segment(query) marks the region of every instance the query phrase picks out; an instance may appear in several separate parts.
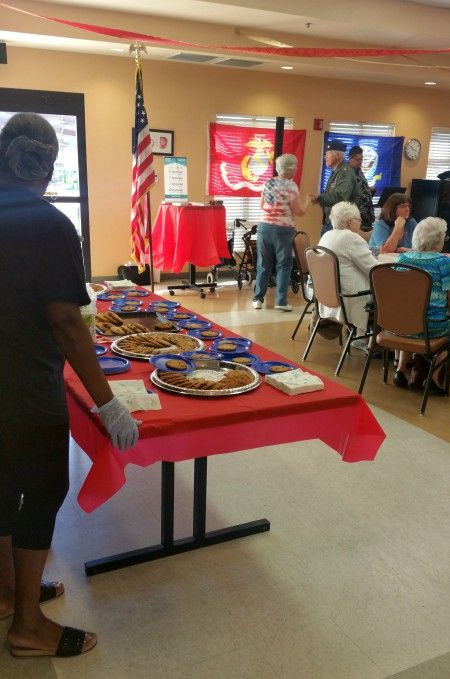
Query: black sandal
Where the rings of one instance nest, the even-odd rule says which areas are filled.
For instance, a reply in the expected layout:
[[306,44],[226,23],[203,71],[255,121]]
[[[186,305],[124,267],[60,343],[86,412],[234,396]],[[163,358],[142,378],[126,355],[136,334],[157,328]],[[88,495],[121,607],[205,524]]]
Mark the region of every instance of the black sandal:
[[[58,581],[41,581],[40,592],[40,597],[39,602],[43,603],[56,598],[64,594],[64,587],[62,582]],[[62,591],[58,593],[58,585],[62,585],[63,587]]]
[[13,646],[10,647],[10,651],[13,656],[21,658],[28,657],[40,657],[44,656],[59,657],[67,657],[79,655],[93,649],[97,642],[97,637],[93,635],[92,641],[93,643],[83,650],[86,634],[90,634],[78,629],[69,627],[64,627],[58,646],[55,653],[41,649],[35,649]]

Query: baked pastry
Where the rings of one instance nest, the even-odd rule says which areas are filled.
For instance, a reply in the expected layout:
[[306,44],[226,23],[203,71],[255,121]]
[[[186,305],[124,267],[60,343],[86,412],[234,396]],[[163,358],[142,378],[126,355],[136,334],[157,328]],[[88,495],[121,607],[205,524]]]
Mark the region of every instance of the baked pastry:
[[172,330],[175,328],[174,327],[171,323],[167,322],[161,322],[157,322],[154,326],[155,330]]
[[166,362],[166,367],[171,369],[174,370],[185,370],[188,366],[188,364],[184,361],[180,359],[168,359]]
[[205,330],[201,332],[201,336],[205,338],[213,338],[217,336],[218,332],[213,330]]
[[239,356],[232,358],[232,362],[240,364],[248,365],[248,364],[252,363],[252,359],[250,357],[246,356]]
[[292,368],[287,366],[277,365],[273,365],[275,366],[271,366],[269,370],[272,373],[279,373],[286,372],[292,370]]
[[236,343],[230,342],[223,342],[219,344],[218,343],[217,348],[222,351],[234,351],[237,347]]

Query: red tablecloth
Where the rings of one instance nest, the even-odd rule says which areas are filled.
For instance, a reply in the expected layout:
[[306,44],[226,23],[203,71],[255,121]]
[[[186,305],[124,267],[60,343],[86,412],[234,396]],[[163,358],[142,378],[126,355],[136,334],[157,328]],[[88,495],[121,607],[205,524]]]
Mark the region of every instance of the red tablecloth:
[[179,206],[168,204],[162,204],[158,209],[153,228],[153,262],[155,267],[163,271],[180,272],[187,263],[203,267],[207,267],[220,263],[220,259],[229,257],[226,235],[225,210],[224,206]]
[[[313,439],[319,439],[341,454],[343,461],[352,462],[373,459],[386,436],[361,396],[324,377],[325,390],[296,396],[289,396],[264,383],[256,390],[234,397],[212,398],[189,398],[157,390],[163,410],[139,412],[134,415],[143,422],[140,428],[140,440],[134,448],[124,453],[113,448],[97,416],[90,412],[93,402],[71,368],[67,365],[65,373],[72,436],[91,459],[93,464],[78,495],[79,504],[87,512],[93,511],[118,491],[125,483],[125,466],[130,463],[145,467],[159,461],[178,461],[284,443]],[[149,379],[151,367],[147,361],[131,361],[131,371],[107,379],[143,379],[148,388],[152,384]],[[281,360],[280,356],[254,343],[250,349],[264,360]],[[161,299],[154,295],[145,299]],[[229,336],[235,334],[221,328]]]

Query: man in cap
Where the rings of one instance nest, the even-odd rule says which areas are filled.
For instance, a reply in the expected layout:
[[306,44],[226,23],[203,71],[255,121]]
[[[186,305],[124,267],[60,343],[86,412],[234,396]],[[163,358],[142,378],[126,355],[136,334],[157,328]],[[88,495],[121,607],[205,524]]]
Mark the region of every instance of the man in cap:
[[344,143],[338,140],[331,140],[326,144],[324,157],[326,166],[332,168],[332,173],[329,178],[324,192],[316,196],[309,194],[313,203],[320,204],[323,210],[323,215],[321,235],[332,229],[329,216],[332,207],[337,203],[343,201],[355,202],[359,196],[359,191],[355,174],[352,168],[344,162],[346,146]]
[[367,180],[361,168],[363,161],[363,149],[359,146],[353,146],[349,152],[348,165],[352,168],[355,174],[357,183],[359,190],[359,197],[355,200],[358,207],[362,218],[361,229],[363,237],[367,240],[370,238],[370,234],[372,230],[372,226],[375,219],[374,210],[372,199],[376,189],[369,187]]

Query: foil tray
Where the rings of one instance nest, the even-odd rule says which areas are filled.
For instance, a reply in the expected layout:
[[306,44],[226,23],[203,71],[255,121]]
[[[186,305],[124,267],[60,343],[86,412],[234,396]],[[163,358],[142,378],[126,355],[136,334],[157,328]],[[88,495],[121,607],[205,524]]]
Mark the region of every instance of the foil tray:
[[[111,350],[115,353],[121,356],[147,361],[150,357],[162,353],[168,353],[181,354],[186,351],[194,351],[204,349],[205,345],[204,342],[195,337],[160,331],[155,332],[143,333],[118,337],[111,345]],[[151,353],[145,354],[129,351],[120,347],[120,343],[128,337],[138,337],[145,335],[149,335],[161,338],[161,335],[169,336],[173,336],[174,340],[174,346],[170,347],[164,347]],[[192,341],[192,348],[189,349],[176,346],[176,340],[181,337],[185,337]]]
[[240,387],[224,389],[205,390],[178,386],[166,383],[160,378],[159,373],[164,372],[156,368],[151,375],[151,380],[154,385],[168,392],[189,396],[204,397],[220,397],[238,395],[256,389],[262,382],[261,376],[254,370],[247,366],[241,365],[228,361],[218,361],[218,367],[224,371],[226,369],[237,370],[244,370],[251,374],[253,381],[246,385]]

